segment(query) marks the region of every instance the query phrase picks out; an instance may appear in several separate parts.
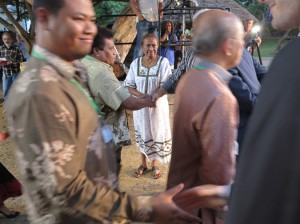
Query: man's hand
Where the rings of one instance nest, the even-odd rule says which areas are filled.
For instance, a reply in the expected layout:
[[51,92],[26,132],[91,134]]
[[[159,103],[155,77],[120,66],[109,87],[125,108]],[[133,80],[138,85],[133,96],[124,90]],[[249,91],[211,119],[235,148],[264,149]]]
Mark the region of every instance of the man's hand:
[[230,185],[221,186],[213,185],[200,185],[202,186],[195,187],[184,191],[178,194],[174,199],[175,203],[179,206],[185,210],[189,211],[191,210],[203,208],[214,208],[227,205],[226,204],[230,193]]
[[140,21],[145,20],[144,16],[143,15],[139,13],[137,16],[138,16],[138,20]]
[[160,87],[152,96],[152,101],[155,102],[161,97],[166,94],[167,94],[167,92],[164,88]]
[[156,103],[152,101],[152,96],[147,94],[144,98],[146,102],[146,106],[149,107],[156,107]]
[[181,209],[174,203],[173,198],[176,195],[183,189],[184,185],[180,183],[180,185],[174,187],[165,192],[161,193],[157,196],[155,196],[154,201],[154,218],[153,222],[156,224],[167,224],[165,223],[171,224],[173,223],[180,224],[190,223],[189,224],[195,223],[199,223],[201,221],[199,218],[192,215],[186,212]]
[[258,36],[255,38],[256,43],[257,41],[258,46],[260,46],[262,42],[261,38]]

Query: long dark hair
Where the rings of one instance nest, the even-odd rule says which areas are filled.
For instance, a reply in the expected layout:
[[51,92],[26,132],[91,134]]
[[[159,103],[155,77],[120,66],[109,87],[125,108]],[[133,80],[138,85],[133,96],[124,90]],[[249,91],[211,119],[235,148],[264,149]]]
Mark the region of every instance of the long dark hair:
[[171,24],[171,28],[170,41],[171,43],[175,42],[174,35],[175,35],[174,32],[174,23],[170,20],[167,20],[163,21],[161,28],[161,36],[163,36],[166,30],[166,24],[169,23]]

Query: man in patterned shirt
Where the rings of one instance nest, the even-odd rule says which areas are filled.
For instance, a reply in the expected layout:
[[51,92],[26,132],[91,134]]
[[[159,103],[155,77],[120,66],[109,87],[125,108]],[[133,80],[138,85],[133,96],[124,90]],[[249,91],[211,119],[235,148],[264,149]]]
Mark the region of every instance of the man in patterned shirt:
[[16,82],[9,94],[7,104],[8,119],[16,148],[16,152],[20,167],[27,203],[27,209],[30,221],[35,224],[84,223],[127,223],[131,220],[135,221],[161,223],[199,223],[199,219],[185,212],[175,205],[172,199],[184,186],[179,185],[171,190],[156,196],[133,196],[116,191],[116,164],[104,142],[107,132],[98,124],[97,107],[86,88],[86,71],[78,60],[90,52],[93,39],[96,33],[95,16],[92,5],[92,1],[82,0],[35,0],[33,4],[36,24],[36,44],[32,51],[32,56],[27,65],[23,74]]
[[6,100],[8,92],[10,88],[17,76],[20,71],[20,64],[23,60],[23,57],[22,52],[17,46],[13,45],[13,41],[11,33],[7,32],[2,33],[2,38],[3,44],[0,48],[0,65],[2,68],[2,74],[3,96],[5,100]]
[[123,87],[113,72],[112,66],[116,59],[117,54],[115,48],[112,31],[105,28],[98,27],[98,31],[96,36],[94,39],[91,53],[82,60],[82,63],[87,67],[88,75],[88,83],[93,97],[101,106],[101,114],[104,118],[113,135],[117,160],[119,166],[118,173],[120,169],[122,145],[130,145],[131,141],[128,126],[128,121],[125,109],[132,110],[138,110],[147,107],[154,107],[155,103],[151,99],[151,95],[145,95],[144,98],[139,98],[132,96],[125,87]]

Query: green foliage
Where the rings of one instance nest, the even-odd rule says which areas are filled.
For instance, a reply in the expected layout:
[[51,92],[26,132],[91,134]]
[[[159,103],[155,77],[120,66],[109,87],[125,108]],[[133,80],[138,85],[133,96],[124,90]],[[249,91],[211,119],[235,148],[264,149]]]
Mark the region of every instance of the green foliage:
[[258,3],[258,1],[256,0],[234,0],[238,3],[243,7],[245,8],[259,20],[262,20],[265,12],[266,12],[267,8],[267,6],[263,4]]
[[[273,39],[275,38],[270,39],[264,38],[266,39],[263,39],[261,46],[260,44],[260,49],[261,57],[274,57],[274,56],[277,52],[276,47],[277,49],[278,40],[280,39]],[[254,56],[257,57],[258,57],[257,51],[255,51]]]
[[106,26],[110,24],[113,24],[117,17],[105,17],[105,15],[117,15],[121,13],[121,12],[128,3],[127,2],[113,1],[102,1],[100,2],[95,4],[94,6],[97,17],[97,23],[102,26]]

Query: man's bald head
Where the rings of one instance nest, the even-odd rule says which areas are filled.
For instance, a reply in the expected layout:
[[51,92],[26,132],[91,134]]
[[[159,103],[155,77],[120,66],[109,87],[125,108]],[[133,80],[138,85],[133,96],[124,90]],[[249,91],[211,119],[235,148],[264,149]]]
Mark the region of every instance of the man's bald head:
[[243,25],[241,20],[235,15],[229,12],[221,10],[213,9],[202,13],[198,16],[194,22],[193,27],[193,44],[196,54],[200,56],[203,55],[210,55],[218,51],[222,44],[226,39],[231,38],[242,40],[244,36]]

